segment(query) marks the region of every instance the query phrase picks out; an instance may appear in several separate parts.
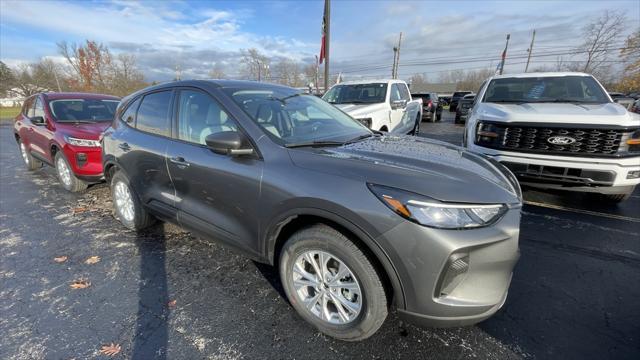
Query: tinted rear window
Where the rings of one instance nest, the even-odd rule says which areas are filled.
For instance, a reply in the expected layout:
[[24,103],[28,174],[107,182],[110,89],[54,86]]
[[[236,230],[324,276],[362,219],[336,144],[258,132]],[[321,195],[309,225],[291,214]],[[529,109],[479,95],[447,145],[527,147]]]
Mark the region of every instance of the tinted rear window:
[[172,91],[163,91],[146,95],[143,99],[137,114],[136,123],[136,128],[149,133],[165,136],[170,136],[170,130],[169,111],[172,98]]

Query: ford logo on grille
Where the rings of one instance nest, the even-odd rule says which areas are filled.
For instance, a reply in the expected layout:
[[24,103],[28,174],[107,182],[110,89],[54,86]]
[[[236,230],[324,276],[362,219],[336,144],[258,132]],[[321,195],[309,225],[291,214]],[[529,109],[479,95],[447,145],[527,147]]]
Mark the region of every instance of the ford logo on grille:
[[576,139],[566,136],[552,136],[547,139],[547,140],[550,144],[559,145],[568,145],[572,144],[576,142]]

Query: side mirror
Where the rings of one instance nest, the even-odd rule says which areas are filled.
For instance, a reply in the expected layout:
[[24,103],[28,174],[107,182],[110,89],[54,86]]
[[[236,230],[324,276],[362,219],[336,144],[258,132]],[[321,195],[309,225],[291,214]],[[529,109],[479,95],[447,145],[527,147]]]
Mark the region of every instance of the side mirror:
[[31,122],[35,125],[45,125],[46,122],[45,121],[44,117],[40,116],[35,116],[30,118]]
[[395,100],[391,102],[391,109],[395,110],[396,109],[403,109],[406,107],[407,103],[407,101],[405,100]]
[[220,154],[233,156],[248,155],[252,155],[254,152],[253,148],[247,146],[244,138],[238,131],[224,131],[222,132],[214,133],[207,136],[205,140],[206,145],[214,152]]

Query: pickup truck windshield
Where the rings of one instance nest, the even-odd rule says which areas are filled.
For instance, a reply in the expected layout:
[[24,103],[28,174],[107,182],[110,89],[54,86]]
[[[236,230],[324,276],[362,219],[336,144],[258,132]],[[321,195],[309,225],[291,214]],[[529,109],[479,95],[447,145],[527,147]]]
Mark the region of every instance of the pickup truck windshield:
[[119,101],[115,100],[85,99],[62,99],[60,100],[52,100],[49,104],[51,112],[55,120],[59,122],[93,122],[112,121]]
[[351,84],[337,85],[331,88],[323,97],[324,100],[333,104],[364,104],[381,103],[385,102],[387,87],[387,83],[370,83],[366,84]]
[[548,102],[563,103],[577,103],[598,104],[610,102],[603,90],[592,77],[584,76],[559,76],[557,77],[503,78],[499,79],[495,79],[490,82],[484,96],[484,102],[503,103],[544,103]]
[[358,139],[363,139],[374,134],[369,129],[352,118],[326,102],[314,96],[301,94],[287,90],[273,89],[239,89],[227,88],[223,90],[244,110],[249,117],[263,129],[265,133],[281,145],[290,147],[309,146],[323,146],[338,145]]

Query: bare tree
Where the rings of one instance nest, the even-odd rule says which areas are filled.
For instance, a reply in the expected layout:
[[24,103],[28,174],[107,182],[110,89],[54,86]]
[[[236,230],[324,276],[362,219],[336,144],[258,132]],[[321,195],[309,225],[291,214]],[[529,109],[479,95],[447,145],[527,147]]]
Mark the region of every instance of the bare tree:
[[215,63],[212,69],[208,72],[208,76],[213,79],[223,79],[227,77],[225,73],[221,64],[219,63]]
[[412,91],[422,89],[428,82],[426,77],[422,74],[417,73],[417,74],[412,75],[409,81]]
[[20,96],[27,97],[39,92],[49,91],[66,90],[64,80],[64,76],[58,66],[51,59],[43,59],[35,63],[19,65],[12,73],[13,82],[11,85]]
[[295,61],[285,58],[284,58],[279,61],[273,66],[273,71],[277,82],[287,86],[296,87],[303,86],[303,79],[301,74],[299,65]]
[[624,48],[620,52],[620,57],[623,59],[625,66],[622,78],[614,87],[617,90],[623,92],[640,92],[640,29],[638,29],[626,39]]
[[243,65],[242,71],[244,76],[248,79],[261,81],[260,80],[268,79],[270,76],[270,59],[265,55],[261,53],[255,48],[253,48],[246,50],[241,50],[242,56],[241,62]]
[[0,61],[0,97],[4,97],[8,94],[6,93],[13,88],[15,84],[15,77],[14,73],[4,62]]
[[626,19],[624,14],[615,11],[605,10],[603,14],[598,18],[587,24],[583,29],[584,42],[581,48],[586,54],[586,60],[582,70],[585,72],[593,73],[606,63],[609,55],[615,52],[614,45],[620,36],[624,31],[624,23]]

